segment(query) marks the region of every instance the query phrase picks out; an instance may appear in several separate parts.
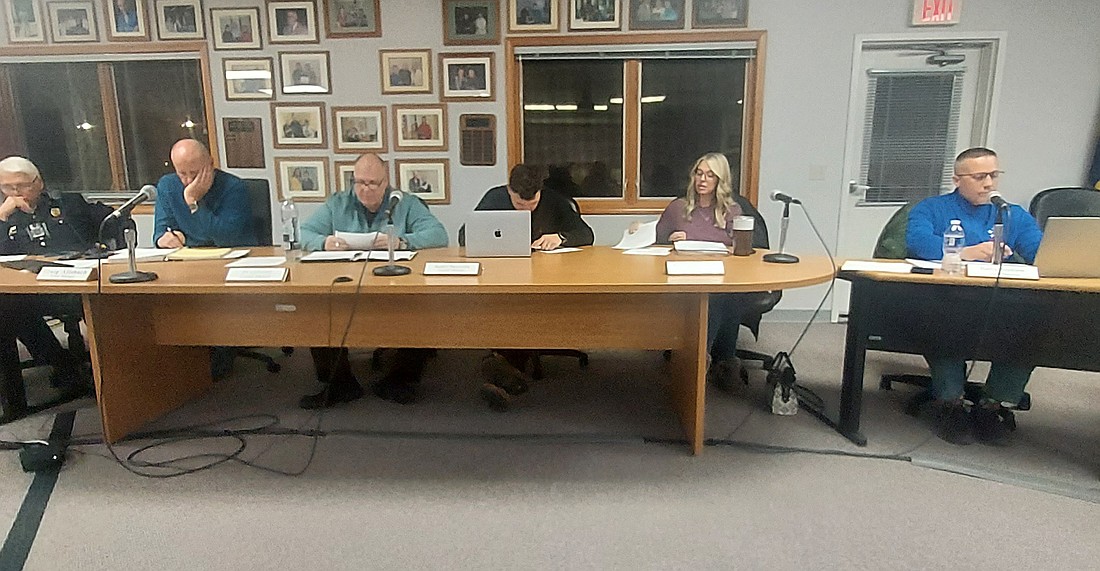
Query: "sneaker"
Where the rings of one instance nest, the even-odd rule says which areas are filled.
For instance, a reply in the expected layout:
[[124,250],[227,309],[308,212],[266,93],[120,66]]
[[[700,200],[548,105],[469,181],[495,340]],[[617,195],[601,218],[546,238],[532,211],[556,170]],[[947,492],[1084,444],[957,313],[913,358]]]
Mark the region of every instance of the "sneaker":
[[732,392],[738,387],[738,381],[742,381],[742,371],[740,359],[733,357],[712,362],[707,372],[707,382],[726,392]]
[[371,386],[372,392],[381,399],[403,405],[412,404],[418,401],[419,397],[417,388],[419,383],[414,381],[410,381],[404,378],[390,374],[375,382]]
[[962,401],[951,401],[943,403],[940,413],[937,436],[943,440],[956,445],[968,445],[974,443],[974,436],[972,432],[970,419]]
[[1000,416],[998,408],[985,406],[975,406],[971,413],[971,420],[976,439],[985,444],[997,446],[1003,446],[1010,443],[1010,431]]
[[364,392],[358,382],[353,379],[351,382],[335,384],[331,383],[327,384],[321,391],[315,394],[303,396],[299,402],[300,408],[309,409],[329,408],[337,404],[351,402],[362,397]]
[[494,352],[482,359],[481,366],[481,372],[484,379],[490,384],[497,386],[511,396],[519,396],[527,392],[529,379],[527,375],[510,364],[506,359]]

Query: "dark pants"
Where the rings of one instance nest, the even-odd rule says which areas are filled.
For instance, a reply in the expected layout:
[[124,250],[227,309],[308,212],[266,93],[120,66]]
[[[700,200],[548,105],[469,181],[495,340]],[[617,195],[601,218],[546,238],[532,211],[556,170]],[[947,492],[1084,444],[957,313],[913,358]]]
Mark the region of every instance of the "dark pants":
[[[335,386],[359,383],[351,370],[347,348],[313,347],[311,353],[318,381],[322,383],[330,383]],[[394,366],[386,376],[395,380],[410,383],[419,382],[426,361],[432,350],[421,348],[401,348],[395,350]]]
[[16,339],[21,340],[35,360],[57,367],[72,367],[76,359],[65,350],[45,321],[45,316],[79,315],[83,312],[80,296],[68,294],[48,294],[34,295],[0,294],[0,373],[3,377],[0,381],[0,407],[5,417],[17,416],[27,408],[26,396],[16,343]]
[[718,361],[732,358],[736,356],[737,344],[741,323],[747,309],[753,305],[759,297],[759,293],[749,292],[747,293],[728,293],[710,294],[708,308],[707,349],[713,361]]

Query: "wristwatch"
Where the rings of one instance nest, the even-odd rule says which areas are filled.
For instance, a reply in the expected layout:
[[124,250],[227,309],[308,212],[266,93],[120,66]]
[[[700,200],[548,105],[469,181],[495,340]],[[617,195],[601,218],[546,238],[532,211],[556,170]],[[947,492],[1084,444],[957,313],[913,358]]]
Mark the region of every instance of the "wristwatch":
[[565,236],[561,233],[557,233],[557,237],[558,236],[561,243],[560,245],[564,245],[565,241],[566,241]]
[[191,214],[195,214],[198,210],[199,206],[197,202],[193,204],[188,203],[188,207],[190,211]]

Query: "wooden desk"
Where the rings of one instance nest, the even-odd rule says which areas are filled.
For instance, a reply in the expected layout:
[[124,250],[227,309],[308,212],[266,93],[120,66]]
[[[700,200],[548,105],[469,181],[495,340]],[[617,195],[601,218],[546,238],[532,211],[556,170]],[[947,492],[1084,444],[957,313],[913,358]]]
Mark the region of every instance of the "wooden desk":
[[[378,263],[291,263],[289,282],[277,284],[224,284],[225,261],[141,263],[141,269],[158,272],[160,280],[139,284],[111,284],[104,278],[99,294],[86,296],[85,302],[99,402],[106,436],[112,442],[203,392],[211,383],[205,345],[495,348],[612,348],[673,350],[671,396],[694,453],[700,452],[703,442],[707,293],[761,291],[807,286],[828,281],[833,274],[827,257],[805,257],[795,265],[765,264],[758,254],[743,258],[727,256],[725,276],[665,276],[665,259],[697,259],[701,256],[630,256],[606,247],[590,247],[574,254],[535,254],[528,258],[480,259],[483,274],[475,277],[422,276],[424,263],[435,261],[468,261],[457,248],[421,251],[410,263],[412,275],[379,278],[370,272]],[[126,269],[110,265],[106,276]],[[333,283],[340,275],[353,279],[347,283]],[[254,249],[256,255],[271,254],[270,250]]]
[[866,351],[873,350],[921,354],[939,354],[979,360],[1010,359],[1048,367],[1100,371],[1100,279],[1074,279],[1046,278],[1036,281],[1002,279],[995,293],[993,279],[940,275],[898,274],[870,272],[842,272],[837,276],[852,283],[848,320],[838,431],[857,444],[864,446],[866,439],[859,430]]

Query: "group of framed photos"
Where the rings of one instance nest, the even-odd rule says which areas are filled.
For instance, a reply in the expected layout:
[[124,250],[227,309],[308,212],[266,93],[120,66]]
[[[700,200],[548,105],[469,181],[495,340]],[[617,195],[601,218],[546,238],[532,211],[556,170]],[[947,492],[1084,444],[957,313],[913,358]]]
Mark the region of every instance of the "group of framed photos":
[[[329,116],[322,102],[305,103],[271,103],[273,143],[275,149],[327,149],[330,123],[334,151],[341,154],[384,153],[389,151],[389,131],[394,133],[394,151],[448,151],[447,109],[445,104],[393,105],[391,113],[385,106],[333,106]],[[326,159],[319,157],[275,158],[278,186],[281,196],[307,201],[325,200],[328,183]],[[409,186],[399,187],[418,196],[430,204],[449,204],[449,161],[445,159],[395,160],[400,181],[412,181]],[[352,161],[336,161],[337,190],[350,190],[350,176]]]
[[[302,202],[322,202],[327,199],[327,190],[330,186],[328,159],[321,157],[276,157],[275,161],[276,183],[281,199],[290,198]],[[392,161],[397,173],[390,173],[391,185],[414,195],[429,204],[450,204],[449,181],[449,159],[396,159]],[[332,186],[338,191],[351,191],[354,184],[354,160],[334,160],[332,172],[335,176]]]
[[[622,18],[628,19],[630,30],[656,30],[683,29],[686,21],[686,0],[566,0],[568,30],[619,30],[623,28]],[[558,12],[563,4],[557,0],[508,0],[508,29],[510,33],[549,32],[558,32],[560,28]],[[692,0],[691,28],[728,28],[745,27],[747,23],[748,0]]]
[[[441,101],[494,101],[494,54],[490,52],[475,53],[438,53],[438,72]],[[432,50],[418,50],[379,50],[382,95],[433,93]],[[332,93],[329,53],[324,51],[279,52],[279,92],[284,95],[311,95]],[[222,60],[227,100],[269,100],[275,98],[276,76],[274,58],[268,57],[250,58],[226,58]]]

